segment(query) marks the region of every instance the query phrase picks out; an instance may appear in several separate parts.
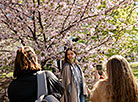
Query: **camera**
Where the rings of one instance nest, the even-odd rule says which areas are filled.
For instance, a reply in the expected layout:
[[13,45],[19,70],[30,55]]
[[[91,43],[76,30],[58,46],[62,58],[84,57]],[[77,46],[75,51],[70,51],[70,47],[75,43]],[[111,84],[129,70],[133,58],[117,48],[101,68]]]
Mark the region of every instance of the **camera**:
[[96,64],[96,68],[97,70],[99,75],[102,75],[102,65],[98,64],[97,66]]

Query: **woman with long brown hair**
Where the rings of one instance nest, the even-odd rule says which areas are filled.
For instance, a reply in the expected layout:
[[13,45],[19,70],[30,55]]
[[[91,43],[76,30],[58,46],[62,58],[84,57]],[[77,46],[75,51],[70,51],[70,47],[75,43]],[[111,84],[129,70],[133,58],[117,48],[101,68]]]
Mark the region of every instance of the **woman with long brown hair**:
[[62,102],[85,102],[85,97],[83,96],[87,95],[87,92],[86,85],[82,69],[81,68],[78,64],[76,60],[76,53],[72,48],[68,48],[65,53],[64,66],[63,64],[62,75],[62,81],[65,89],[64,93],[64,97],[62,98]]
[[138,87],[136,82],[134,78],[134,76],[132,72],[128,62],[127,61],[124,57],[117,55],[115,55],[110,58],[109,59],[106,66],[107,78],[108,79],[99,80],[95,85],[91,93],[91,102],[138,102]]
[[[34,51],[31,47],[25,46],[23,47],[18,49],[17,51],[17,55],[16,55],[14,71],[13,75],[15,79],[11,82],[8,88],[8,97],[10,102],[36,102],[34,101],[38,99],[37,94],[39,90],[36,89],[38,88],[37,81],[38,81],[37,76],[37,72],[41,70],[39,63],[38,65],[37,57]],[[44,79],[46,83],[47,89],[46,87],[47,93],[43,93],[45,94],[45,96],[51,95],[56,96],[52,98],[58,101],[54,101],[55,102],[60,102],[56,99],[60,98],[63,93],[64,88],[63,87],[61,83],[59,82],[57,78],[52,72],[48,71],[44,71],[45,73],[45,79]],[[49,101],[52,102],[54,102],[53,101]],[[39,83],[42,84],[44,83]],[[59,95],[60,97],[58,97]]]

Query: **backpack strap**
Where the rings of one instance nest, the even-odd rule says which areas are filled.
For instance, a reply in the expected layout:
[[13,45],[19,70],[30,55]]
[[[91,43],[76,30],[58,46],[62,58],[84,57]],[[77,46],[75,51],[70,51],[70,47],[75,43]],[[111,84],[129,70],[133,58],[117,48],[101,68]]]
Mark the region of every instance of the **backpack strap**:
[[46,95],[48,95],[47,84],[46,74],[45,71],[38,71],[37,74],[37,102],[41,102],[45,96]]

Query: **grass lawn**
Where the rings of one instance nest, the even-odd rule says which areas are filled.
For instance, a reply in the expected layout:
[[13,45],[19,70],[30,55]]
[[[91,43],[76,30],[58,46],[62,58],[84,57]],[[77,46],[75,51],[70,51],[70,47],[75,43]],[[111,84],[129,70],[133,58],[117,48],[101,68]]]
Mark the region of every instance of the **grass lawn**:
[[138,82],[138,69],[132,69],[134,75],[137,82]]
[[136,68],[137,67],[138,69],[138,62],[130,62],[130,67],[132,68]]
[[131,62],[130,65],[131,67],[136,80],[138,83],[138,62]]

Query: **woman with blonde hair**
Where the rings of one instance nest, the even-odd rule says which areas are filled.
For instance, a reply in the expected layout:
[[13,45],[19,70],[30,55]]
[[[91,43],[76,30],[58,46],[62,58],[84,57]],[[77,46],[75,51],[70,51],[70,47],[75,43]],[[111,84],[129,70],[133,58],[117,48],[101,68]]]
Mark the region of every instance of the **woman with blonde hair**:
[[[38,88],[37,81],[38,81],[37,76],[37,72],[41,70],[39,63],[38,65],[37,57],[34,51],[31,47],[25,46],[23,47],[18,49],[15,61],[15,65],[13,75],[15,79],[11,82],[8,88],[8,97],[10,102],[36,102],[34,101],[38,99],[37,94],[39,90],[36,89]],[[54,101],[55,102],[59,101],[56,99],[60,98],[58,96],[63,94],[63,91],[64,89],[62,85],[58,80],[56,76],[51,72],[49,71],[45,71],[45,79],[47,83],[46,82],[47,89],[47,93],[43,93],[45,94],[45,96],[51,95],[55,96],[55,100],[57,100],[58,101]],[[49,101],[52,102],[54,102],[53,101]],[[42,84],[44,83],[39,83]]]
[[96,83],[91,93],[91,102],[138,102],[138,87],[136,81],[135,82],[134,76],[132,72],[128,62],[127,61],[124,57],[117,55],[115,55],[110,58],[109,59],[106,66],[107,77],[106,79],[100,80]]

